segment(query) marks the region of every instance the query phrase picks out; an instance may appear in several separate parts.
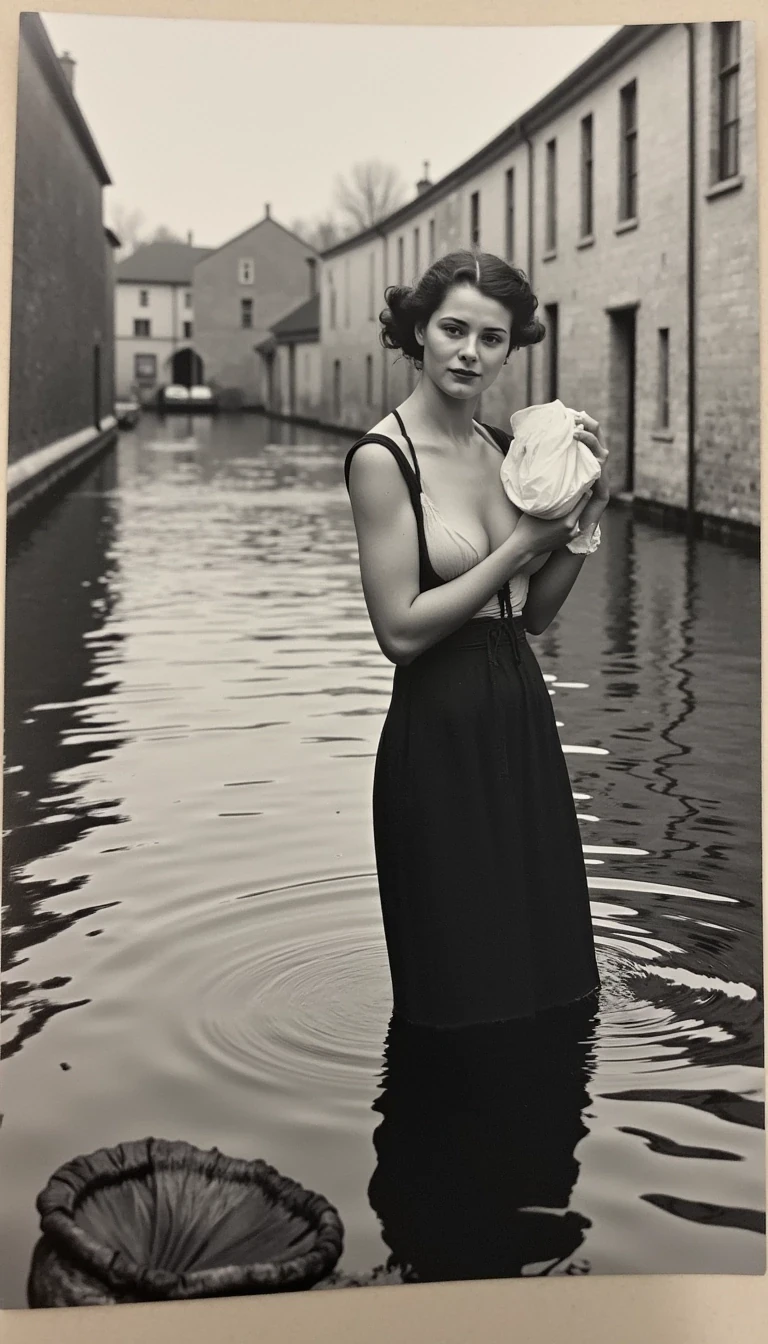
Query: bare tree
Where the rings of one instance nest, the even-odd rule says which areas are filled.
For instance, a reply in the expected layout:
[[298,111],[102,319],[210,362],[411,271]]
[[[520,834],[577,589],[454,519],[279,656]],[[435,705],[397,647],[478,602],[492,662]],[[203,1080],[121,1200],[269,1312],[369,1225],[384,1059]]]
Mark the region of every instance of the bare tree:
[[296,219],[290,224],[291,231],[316,250],[321,252],[333,246],[351,233],[350,227],[345,228],[329,214],[327,216],[313,220]]
[[149,242],[167,242],[184,243],[184,239],[164,225],[160,225],[154,231],[146,240]]
[[406,193],[404,184],[397,169],[378,160],[371,160],[353,165],[347,178],[337,177],[335,192],[336,204],[345,222],[351,224],[356,232],[370,227],[385,217],[403,203]]
[[119,260],[133,253],[143,240],[144,216],[140,210],[132,209],[116,201],[110,208],[110,225],[121,243],[116,255]]

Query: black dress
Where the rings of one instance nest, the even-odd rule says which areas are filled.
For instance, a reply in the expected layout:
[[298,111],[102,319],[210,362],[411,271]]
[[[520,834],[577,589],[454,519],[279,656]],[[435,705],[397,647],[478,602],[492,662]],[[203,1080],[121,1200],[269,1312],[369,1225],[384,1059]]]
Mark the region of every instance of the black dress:
[[[523,619],[512,615],[507,584],[499,593],[500,616],[474,617],[407,664],[395,666],[391,701],[378,744],[373,783],[373,827],[379,891],[393,988],[393,1012],[411,1023],[436,1027],[455,1027],[521,1018],[597,993],[599,988],[585,867],[571,786],[547,686],[527,640]],[[352,455],[364,441],[382,442],[394,454],[409,489],[418,531],[420,592],[445,582],[432,568],[425,540],[418,461],[409,438],[413,466],[393,439],[368,433],[351,446],[344,461],[347,490]],[[511,439],[502,431],[484,425],[504,454]]]

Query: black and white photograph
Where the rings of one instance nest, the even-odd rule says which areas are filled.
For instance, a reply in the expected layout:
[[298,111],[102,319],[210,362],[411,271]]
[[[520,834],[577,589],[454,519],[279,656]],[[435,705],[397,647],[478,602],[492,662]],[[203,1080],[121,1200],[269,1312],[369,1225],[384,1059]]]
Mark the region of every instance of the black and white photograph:
[[756,37],[749,20],[523,27],[179,19],[55,12],[20,15],[13,212],[6,536],[3,828],[0,1307],[37,1309],[560,1276],[761,1275],[766,1271],[761,848],[760,415]]

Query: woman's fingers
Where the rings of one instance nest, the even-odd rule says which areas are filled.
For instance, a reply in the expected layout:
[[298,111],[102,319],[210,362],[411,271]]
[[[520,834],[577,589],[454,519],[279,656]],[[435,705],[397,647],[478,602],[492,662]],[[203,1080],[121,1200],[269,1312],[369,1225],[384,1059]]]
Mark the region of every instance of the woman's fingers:
[[607,459],[608,455],[608,450],[604,443],[592,432],[585,429],[575,430],[575,436],[588,447],[601,462]]

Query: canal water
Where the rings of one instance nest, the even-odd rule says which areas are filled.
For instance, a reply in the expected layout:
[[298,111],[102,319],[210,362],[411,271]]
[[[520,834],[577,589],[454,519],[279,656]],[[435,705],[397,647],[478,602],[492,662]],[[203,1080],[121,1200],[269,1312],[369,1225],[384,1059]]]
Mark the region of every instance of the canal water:
[[580,817],[604,990],[598,1014],[533,1038],[504,1030],[479,1034],[471,1051],[391,1036],[386,1047],[391,994],[376,889],[370,810],[373,762],[394,671],[377,649],[363,603],[341,463],[349,441],[253,417],[161,421],[149,415],[47,512],[10,539],[7,588],[3,1124],[0,1133],[2,1305],[20,1307],[37,1224],[33,1200],[59,1163],[106,1145],[153,1135],[267,1160],[338,1206],[347,1231],[340,1271],[390,1280],[552,1273],[761,1273],[764,1263],[761,1031],[759,573],[755,557],[608,512],[603,540],[555,625],[534,644],[549,683]]

